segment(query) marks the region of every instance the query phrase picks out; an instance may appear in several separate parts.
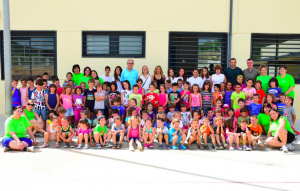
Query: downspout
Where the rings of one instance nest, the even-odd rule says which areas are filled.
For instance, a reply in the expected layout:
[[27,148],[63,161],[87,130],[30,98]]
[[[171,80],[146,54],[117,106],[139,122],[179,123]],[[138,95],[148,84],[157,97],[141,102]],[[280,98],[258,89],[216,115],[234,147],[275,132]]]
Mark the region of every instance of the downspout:
[[228,54],[227,63],[227,67],[228,67],[230,62],[231,56],[232,39],[232,16],[233,4],[233,0],[230,0],[230,14],[229,27],[229,31],[228,46]]

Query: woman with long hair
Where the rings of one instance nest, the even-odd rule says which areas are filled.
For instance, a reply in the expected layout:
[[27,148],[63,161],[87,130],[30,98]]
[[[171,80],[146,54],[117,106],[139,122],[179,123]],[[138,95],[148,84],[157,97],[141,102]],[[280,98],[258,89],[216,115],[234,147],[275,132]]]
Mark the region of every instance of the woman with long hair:
[[122,84],[120,80],[121,75],[122,71],[122,67],[118,66],[117,66],[114,71],[114,76],[112,77],[112,81],[115,81],[116,82],[118,87],[117,90],[117,91],[121,92],[122,90]]
[[161,84],[164,84],[165,82],[165,74],[164,76],[163,71],[160,65],[157,65],[154,70],[154,73],[151,77],[151,81],[155,80],[157,83],[157,88],[159,88]]

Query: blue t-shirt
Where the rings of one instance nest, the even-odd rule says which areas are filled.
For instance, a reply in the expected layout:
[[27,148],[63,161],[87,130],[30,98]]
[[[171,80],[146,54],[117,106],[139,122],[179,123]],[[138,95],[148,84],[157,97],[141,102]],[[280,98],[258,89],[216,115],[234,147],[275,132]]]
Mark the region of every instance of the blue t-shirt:
[[125,119],[125,123],[126,121],[127,123],[130,118],[130,116],[129,116]]
[[[267,93],[271,93],[272,94],[276,97],[274,98],[279,98],[279,94],[283,92],[282,91],[281,88],[277,87],[278,88],[268,88]],[[279,102],[280,101],[275,101],[277,102],[273,103],[277,105]]]
[[261,110],[262,106],[262,104],[259,104],[251,103],[248,108],[250,111],[250,116],[253,115],[254,115],[258,116]]
[[133,69],[129,72],[127,68],[126,69],[122,71],[120,81],[122,82],[126,80],[128,80],[130,82],[131,88],[132,90],[133,85],[136,84],[136,81],[139,77],[137,70],[136,70],[132,68]]
[[287,105],[284,103],[278,103],[277,105],[277,109],[282,116],[283,114],[283,107]]
[[[164,126],[167,127],[168,127],[168,125],[166,121],[164,121]],[[156,120],[154,127],[157,127],[157,122]]]
[[233,92],[233,90],[229,91],[229,92],[225,90],[225,93],[224,100],[223,104],[228,104],[230,109],[231,106],[231,96]]
[[[178,98],[180,100],[181,97],[179,92],[178,91],[174,92],[172,90],[169,94],[168,92],[168,97],[170,102],[172,103],[176,103],[175,102]],[[180,101],[177,102],[175,107],[178,109],[180,108],[179,105]]]
[[125,114],[124,112],[124,108],[121,106],[118,107],[114,106],[113,105],[112,109],[118,109],[120,117],[121,116]]
[[[173,135],[174,134],[176,130],[174,128],[170,128],[169,131],[169,135],[170,141],[172,139]],[[178,129],[177,134],[179,138],[181,135],[179,135],[180,131]]]

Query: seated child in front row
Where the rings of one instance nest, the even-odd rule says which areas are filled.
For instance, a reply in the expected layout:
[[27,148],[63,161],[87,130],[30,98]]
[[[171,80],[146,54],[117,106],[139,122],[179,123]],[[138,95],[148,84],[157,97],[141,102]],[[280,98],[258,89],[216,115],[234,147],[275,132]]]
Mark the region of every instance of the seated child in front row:
[[232,143],[238,142],[237,143],[237,149],[240,149],[239,145],[238,147],[239,141],[239,135],[240,134],[236,133],[237,129],[234,124],[235,122],[234,123],[234,118],[232,117],[228,117],[225,121],[225,125],[224,123],[226,130],[226,142],[229,143],[229,150],[234,150],[233,146],[232,148]]
[[164,124],[166,123],[164,119],[159,116],[157,122],[156,121],[157,125],[156,136],[155,136],[159,143],[159,148],[160,150],[163,149],[162,142],[164,139],[166,146],[167,149],[171,149],[171,148],[169,144],[169,140],[168,129],[166,125]]
[[94,132],[94,138],[96,143],[96,147],[99,149],[100,149],[105,146],[106,141],[107,137],[107,126],[105,125],[106,121],[105,117],[106,116],[102,115],[98,117],[98,122],[99,122],[98,126],[95,127]]
[[[174,150],[178,150],[178,147],[174,144],[182,142],[179,148],[184,150],[187,148],[184,145],[186,137],[186,134],[183,133],[182,128],[179,127],[181,121],[175,116],[171,124],[172,126],[169,130],[169,138],[170,136],[169,142],[173,143],[171,148]],[[181,116],[180,112],[179,111],[179,116]]]
[[156,132],[155,133],[156,129],[153,127],[152,126],[152,120],[150,119],[146,119],[144,128],[143,129],[143,133],[144,145],[144,149],[148,149],[148,144],[151,149],[153,148],[153,144]]
[[42,148],[44,148],[49,147],[48,142],[49,141],[56,141],[56,148],[59,148],[59,118],[55,116],[51,118],[51,123],[47,128],[47,132],[45,134],[44,138],[45,142],[43,146],[42,144]]
[[[199,126],[199,120],[195,119],[191,119],[191,123],[190,121],[191,126],[188,131],[187,139],[188,143],[187,147],[188,149],[193,150],[193,147],[192,149],[191,144],[195,141],[199,142],[198,143],[198,148],[201,149],[202,149],[201,146],[201,140],[200,135],[201,137],[201,132]],[[195,113],[199,113],[198,112],[194,112],[194,115],[195,117]],[[196,116],[197,115],[199,114],[196,114]]]
[[205,145],[204,144],[204,149],[209,150],[209,148],[207,142],[209,138],[212,140],[213,144],[213,149],[218,149],[218,148],[215,141],[214,131],[211,125],[210,124],[210,120],[208,118],[204,118],[203,121],[204,125],[202,126],[200,130],[201,130],[201,137]]
[[80,127],[78,131],[78,135],[77,142],[75,146],[76,147],[79,149],[81,149],[83,139],[85,141],[85,145],[84,148],[87,149],[88,149],[88,142],[90,139],[90,146],[92,147],[96,146],[93,143],[92,135],[92,131],[89,127],[88,124],[88,120],[86,119],[80,119],[78,124],[80,124]]
[[252,137],[253,145],[253,149],[256,149],[256,143],[258,143],[261,150],[262,149],[264,148],[264,143],[263,145],[261,137],[263,130],[262,132],[262,127],[257,123],[258,121],[258,119],[256,115],[252,115],[251,117],[250,115],[251,124],[249,125],[250,131]]
[[69,118],[65,117],[63,118],[62,118],[61,122],[62,124],[60,132],[59,130],[60,134],[60,136],[59,134],[61,140],[62,140],[64,145],[62,145],[66,148],[68,147],[67,144],[67,142],[72,149],[75,146],[72,143],[72,139],[75,135],[75,133],[71,126],[70,127],[68,119]]
[[135,115],[133,117],[132,115],[128,121],[127,142],[128,140],[129,144],[129,151],[135,151],[134,147],[133,146],[134,141],[137,145],[137,147],[140,151],[142,150],[141,139],[141,129],[139,123],[140,125],[140,118]]
[[[125,128],[124,123],[123,125],[120,117],[120,115],[119,117],[118,115],[114,117],[114,123],[111,128],[112,135],[113,139],[113,147],[111,148],[116,149],[120,149],[121,147],[122,142],[124,138]],[[116,143],[118,140],[118,144]]]
[[[112,118],[110,118],[107,122],[106,121],[107,125],[108,128],[112,128],[112,125],[114,125],[114,118],[117,116],[121,117],[119,115],[119,110],[115,109],[112,109],[111,114],[112,112]],[[122,124],[122,121],[121,122]]]
[[[238,150],[242,150],[239,146],[239,142],[241,139],[241,141],[243,144],[243,150],[247,151],[251,151],[252,149],[251,145],[252,139],[250,131],[248,126],[249,120],[247,119],[242,119],[240,122],[240,127],[237,128],[237,132],[240,138],[236,143],[237,143],[237,148]],[[247,148],[247,145],[246,147],[247,141],[249,146]]]
[[[165,120],[165,115],[166,117],[165,113],[158,113],[157,116],[157,118],[161,118],[164,119],[164,124],[163,125],[167,127],[168,126],[166,121]],[[157,120],[154,125],[155,129],[157,126]]]
[[[213,128],[214,129],[216,141],[219,146],[218,148],[221,150],[224,148],[228,148],[228,146],[225,141],[225,130],[223,121],[224,121],[223,117],[220,116],[216,118],[216,123]],[[222,143],[224,144],[221,144]]]
[[245,119],[246,120],[249,122],[249,118],[247,116],[247,109],[246,108],[242,108],[240,111],[241,115],[238,119],[238,127],[241,127],[241,120]]

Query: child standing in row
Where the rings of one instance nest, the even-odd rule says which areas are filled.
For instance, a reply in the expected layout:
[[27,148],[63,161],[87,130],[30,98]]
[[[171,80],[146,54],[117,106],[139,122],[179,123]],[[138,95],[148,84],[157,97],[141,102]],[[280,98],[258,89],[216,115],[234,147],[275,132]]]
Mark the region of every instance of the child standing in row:
[[245,95],[245,103],[247,110],[249,106],[252,102],[253,104],[253,95],[257,93],[256,92],[255,88],[251,87],[253,86],[253,81],[250,77],[247,81],[247,87],[242,90],[242,91]]
[[208,80],[203,83],[202,98],[203,103],[202,105],[202,109],[205,115],[206,113],[207,115],[207,110],[208,108],[212,108],[213,106],[213,96],[211,92],[210,82]]

